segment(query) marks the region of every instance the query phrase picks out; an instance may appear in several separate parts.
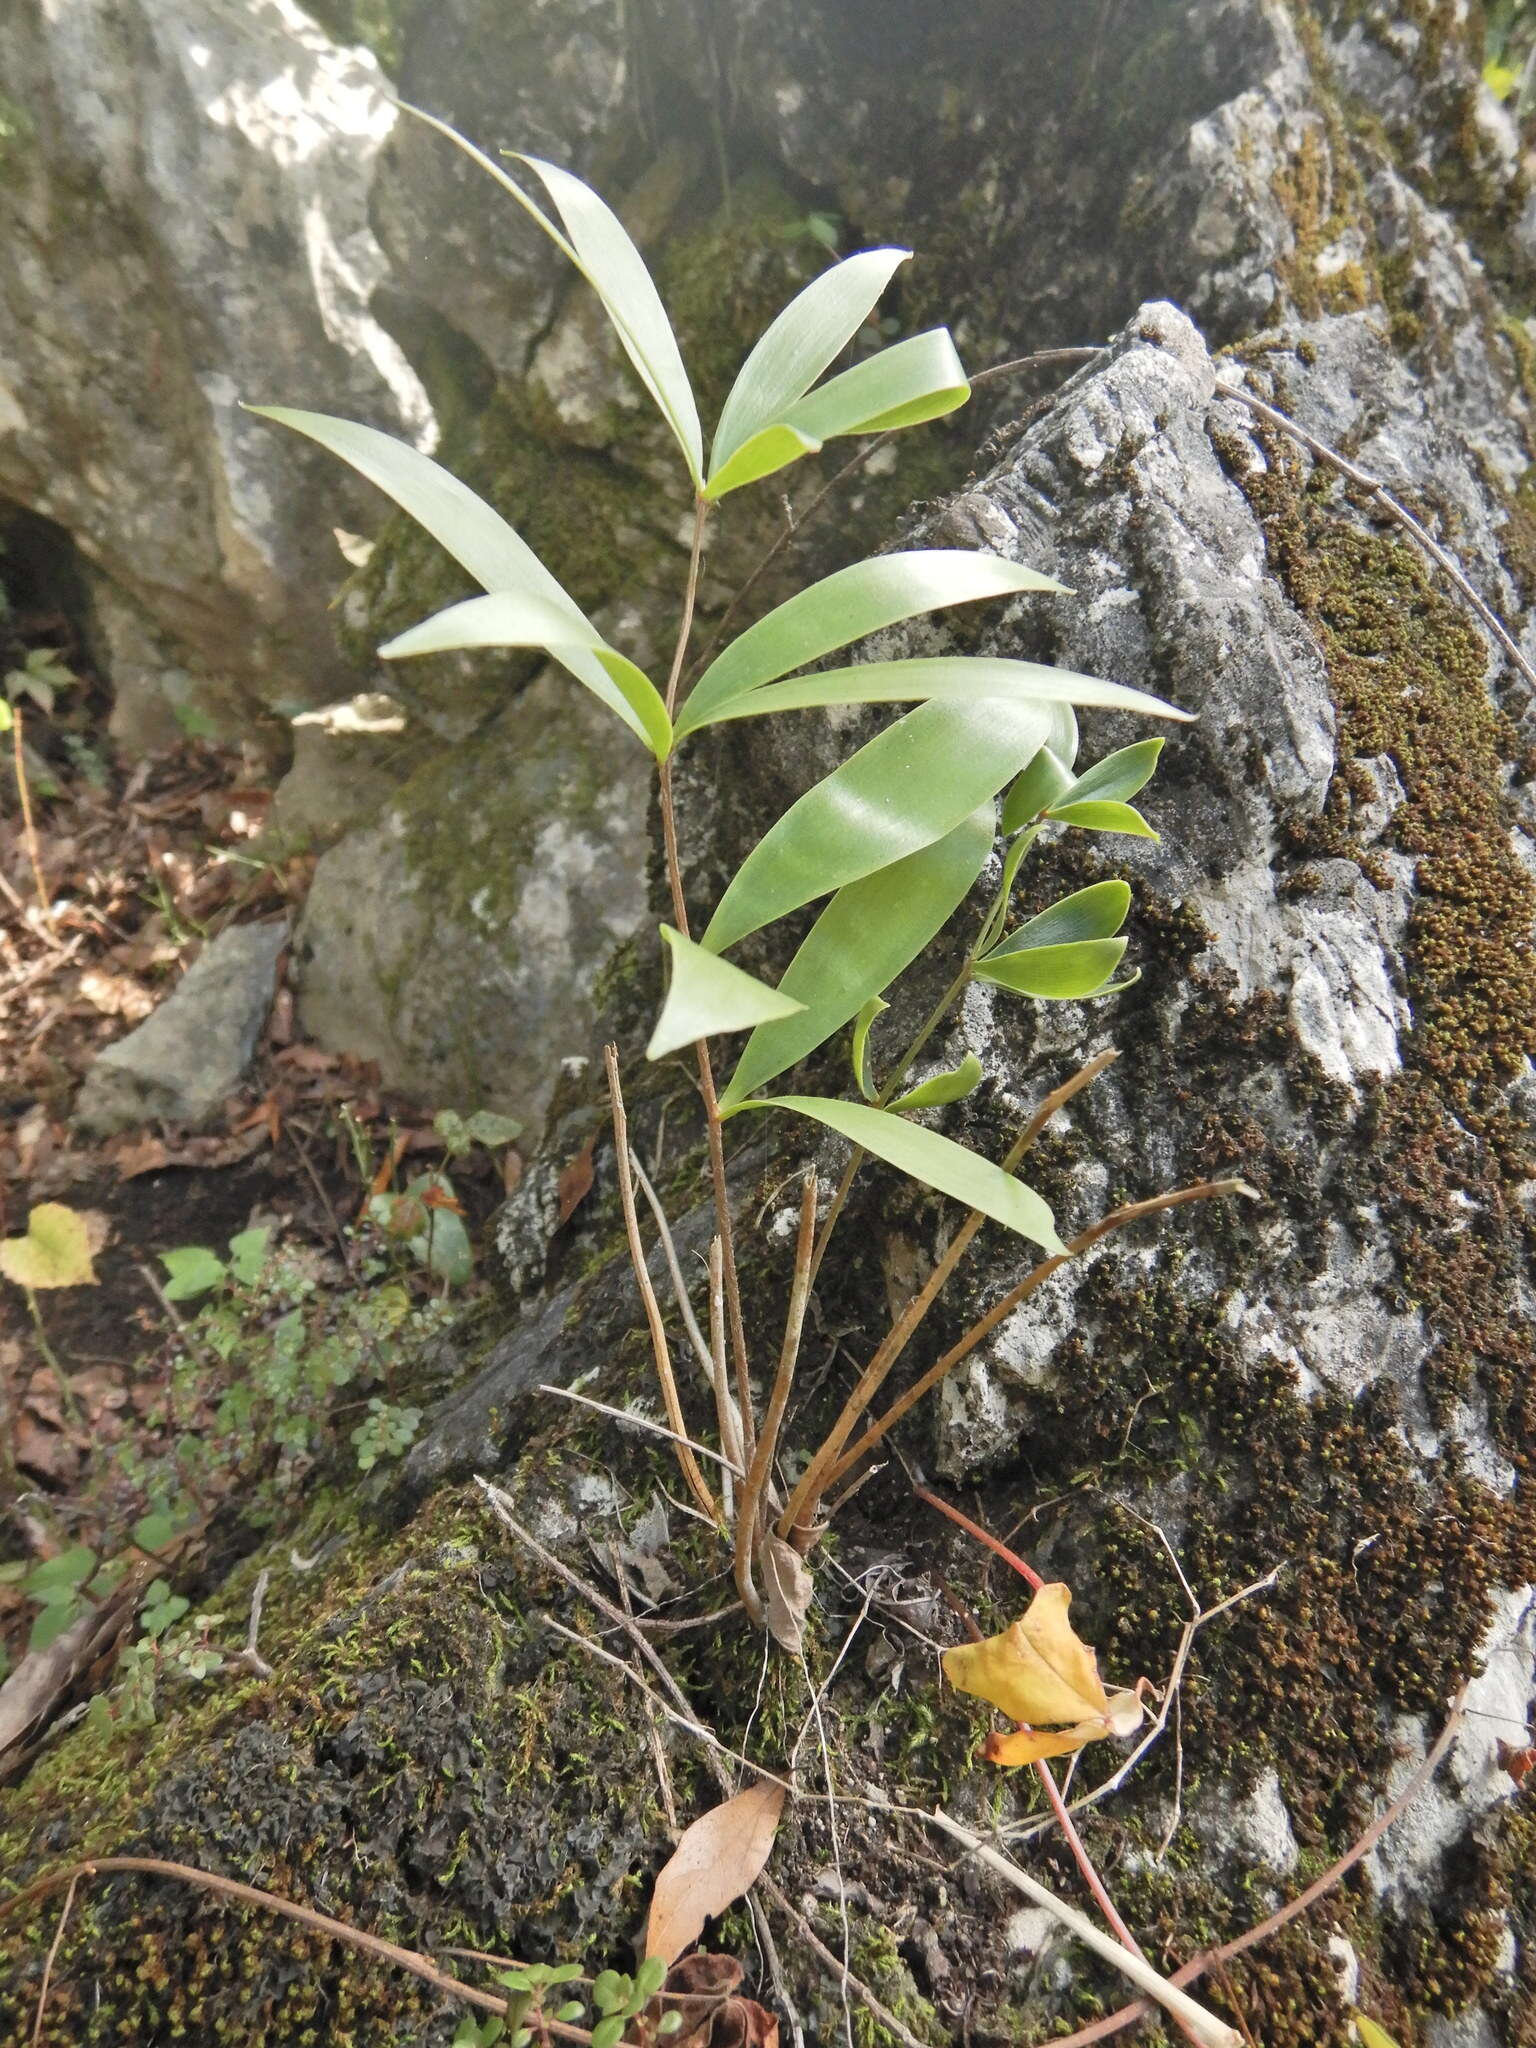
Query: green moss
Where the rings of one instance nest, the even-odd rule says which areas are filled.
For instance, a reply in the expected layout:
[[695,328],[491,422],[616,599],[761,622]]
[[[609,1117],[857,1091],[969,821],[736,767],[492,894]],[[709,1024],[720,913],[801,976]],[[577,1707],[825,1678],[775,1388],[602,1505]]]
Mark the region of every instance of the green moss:
[[1354,311],[1374,302],[1378,295],[1375,280],[1360,259],[1352,259],[1323,274],[1318,260],[1363,217],[1360,181],[1336,107],[1326,98],[1324,122],[1306,127],[1294,155],[1273,178],[1273,191],[1292,226],[1294,239],[1291,251],[1276,268],[1294,306],[1303,318]]

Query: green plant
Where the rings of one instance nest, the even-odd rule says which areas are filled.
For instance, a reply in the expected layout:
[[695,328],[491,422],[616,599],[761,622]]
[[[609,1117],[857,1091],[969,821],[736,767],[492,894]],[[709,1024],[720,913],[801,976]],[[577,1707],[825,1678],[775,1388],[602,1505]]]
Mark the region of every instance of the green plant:
[[20,667],[7,670],[4,679],[5,694],[12,705],[24,694],[46,714],[52,714],[58,690],[75,685],[79,679],[63,661],[55,649],[33,648],[27,652]]
[[[197,1312],[178,1327],[178,1355],[172,1371],[170,1399],[173,1410],[211,1403],[213,1424],[181,1448],[192,1478],[230,1482],[235,1474],[251,1479],[276,1456],[275,1482],[284,1488],[325,1446],[340,1391],[384,1383],[385,1393],[366,1396],[367,1418],[348,1435],[361,1470],[408,1449],[421,1419],[421,1409],[395,1400],[391,1387],[391,1358],[431,1335],[443,1311],[437,1302],[413,1303],[410,1290],[382,1258],[364,1257],[348,1287],[336,1292],[319,1285],[312,1260],[274,1248],[269,1230],[261,1226],[233,1236],[224,1259],[206,1246],[182,1246],[160,1255],[167,1274],[160,1291],[169,1304],[199,1300]],[[448,1218],[463,1233],[459,1217]]]
[[453,2048],[484,2048],[505,2041],[508,2048],[526,2048],[535,2037],[547,2042],[549,2017],[563,2029],[577,2028],[593,2048],[616,2048],[628,2031],[638,2048],[646,2048],[681,2031],[684,2016],[674,2009],[653,2017],[646,2011],[662,1990],[667,1966],[657,1959],[647,1959],[632,1976],[607,1968],[590,1981],[586,1994],[563,2003],[552,2016],[545,2013],[544,2000],[549,1989],[588,1983],[577,1966],[520,1965],[493,1973],[494,1979],[508,1994],[508,2013],[481,2021],[465,2013],[453,2038]]
[[[749,1612],[793,1648],[810,1586],[802,1560],[817,1538],[825,1493],[911,1404],[905,1395],[849,1449],[849,1438],[984,1218],[1029,1239],[1045,1256],[1002,1306],[1016,1305],[1068,1255],[1134,1216],[1238,1185],[1206,1184],[1115,1212],[1064,1246],[1048,1205],[1015,1172],[1046,1116],[1107,1063],[1100,1059],[1054,1094],[1000,1165],[913,1119],[966,1093],[984,1078],[976,1061],[908,1088],[909,1071],[973,979],[1038,1000],[1079,1000],[1116,993],[1130,889],[1116,881],[1080,891],[1010,932],[1010,898],[1024,857],[1047,829],[1154,835],[1129,802],[1154,771],[1160,741],[1129,747],[1079,773],[1076,707],[1101,707],[1180,720],[1186,714],[1136,689],[1020,660],[947,655],[865,660],[803,672],[889,626],[965,603],[1062,591],[1053,579],[994,554],[919,548],[856,563],[806,588],[690,669],[689,649],[708,521],[724,499],[846,436],[888,433],[953,412],[970,388],[947,329],[913,335],[817,382],[865,328],[907,250],[873,249],[836,262],[786,306],[750,353],[724,405],[707,458],[693,391],[667,315],[638,251],[604,201],[568,172],[531,156],[517,159],[545,189],[553,218],[504,169],[431,115],[417,115],[495,178],[590,283],[681,454],[694,501],[690,556],[670,670],[660,685],[602,635],[504,518],[428,457],[377,430],[311,412],[255,407],[343,458],[418,520],[485,590],[387,642],[384,659],[486,647],[540,647],[595,696],[654,757],[671,920],[660,927],[671,983],[646,1053],[654,1061],[692,1047],[706,1126],[715,1218],[709,1338],[685,1297],[678,1302],[714,1394],[727,1496],[718,1503],[687,1441],[677,1447],[686,1482],[705,1513],[733,1532],[737,1586]],[[832,1431],[810,1456],[786,1503],[774,1493],[774,1468],[810,1291],[857,1166],[867,1153],[958,1201],[971,1213],[916,1302],[893,1324]],[[915,704],[837,766],[768,827],[695,937],[679,851],[675,765],[680,749],[719,723],[839,706]],[[726,1120],[772,1112],[798,1116],[847,1140],[852,1155],[819,1229],[815,1177],[807,1177],[779,1369],[760,1417],[754,1402],[723,1145]],[[1003,851],[994,895],[942,1000],[876,1083],[869,1034],[891,984],[938,942],[992,861],[1001,828]],[[671,1430],[687,1438],[664,1319],[645,1267],[617,1058],[607,1059],[623,1210]],[[855,1098],[764,1093],[786,1071],[851,1024]],[[773,987],[724,957],[741,942],[826,897],[825,906]],[[742,1030],[751,1033],[723,1093],[717,1087],[709,1039]],[[984,1317],[918,1386],[929,1387],[995,1325]]]

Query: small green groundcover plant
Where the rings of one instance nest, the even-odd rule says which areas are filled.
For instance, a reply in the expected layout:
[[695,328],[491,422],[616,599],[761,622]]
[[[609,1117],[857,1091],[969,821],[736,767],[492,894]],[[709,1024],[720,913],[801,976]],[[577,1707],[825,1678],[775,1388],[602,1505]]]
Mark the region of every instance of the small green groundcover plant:
[[[800,591],[690,670],[693,617],[709,522],[723,502],[842,437],[883,435],[949,414],[969,397],[968,378],[946,328],[911,335],[826,375],[861,334],[908,250],[876,247],[832,263],[777,316],[745,360],[707,445],[677,339],[644,261],[613,211],[572,173],[530,156],[516,159],[542,190],[548,211],[507,170],[434,117],[420,115],[501,184],[597,293],[633,369],[667,425],[693,496],[692,542],[669,673],[656,680],[608,640],[500,514],[418,449],[364,424],[284,407],[253,408],[336,454],[410,513],[483,588],[384,644],[385,660],[484,648],[541,648],[597,699],[655,763],[671,916],[658,928],[671,976],[646,1054],[659,1061],[691,1048],[705,1117],[716,1227],[706,1305],[693,1303],[673,1261],[678,1313],[715,1404],[719,1500],[687,1438],[664,1318],[647,1274],[635,1190],[637,1178],[664,1236],[667,1222],[629,1146],[616,1053],[607,1051],[620,1191],[672,1435],[687,1483],[704,1512],[732,1534],[737,1585],[748,1610],[793,1647],[810,1586],[803,1562],[823,1525],[825,1496],[921,1392],[965,1355],[952,1351],[853,1445],[849,1438],[977,1227],[987,1218],[1029,1241],[1041,1256],[1024,1289],[1126,1216],[1217,1189],[1184,1190],[1105,1219],[1067,1247],[1043,1198],[1015,1171],[1046,1114],[1107,1063],[1103,1056],[1059,1090],[1000,1164],[953,1140],[927,1119],[983,1082],[977,1059],[912,1084],[910,1069],[971,981],[1035,1002],[1082,1001],[1123,990],[1129,886],[1102,880],[1017,923],[1010,904],[1023,859],[1047,831],[1155,836],[1131,802],[1153,774],[1163,740],[1152,737],[1082,766],[1076,712],[1086,706],[1175,721],[1188,715],[1135,688],[1021,660],[948,654],[856,660],[845,652],[884,628],[964,603],[1062,593],[1062,585],[999,554],[922,547],[857,562]],[[780,1434],[809,1292],[858,1164],[867,1154],[919,1180],[971,1212],[933,1279],[880,1345],[837,1424],[814,1451],[780,1461]],[[721,722],[771,720],[853,705],[910,705],[772,821],[706,916],[686,900],[674,770],[681,751]],[[793,1116],[845,1140],[852,1154],[829,1205],[807,1175],[785,1330],[770,1394],[760,1408],[743,1317],[722,1134],[728,1120]],[[945,996],[910,1044],[890,1056],[874,1045],[888,988],[944,936],[990,865],[996,882]],[[772,986],[728,957],[746,939],[818,902],[824,907]],[[774,1092],[782,1075],[843,1030],[850,1031],[850,1088],[839,1096]],[[721,1086],[710,1042],[745,1031],[746,1041]]]

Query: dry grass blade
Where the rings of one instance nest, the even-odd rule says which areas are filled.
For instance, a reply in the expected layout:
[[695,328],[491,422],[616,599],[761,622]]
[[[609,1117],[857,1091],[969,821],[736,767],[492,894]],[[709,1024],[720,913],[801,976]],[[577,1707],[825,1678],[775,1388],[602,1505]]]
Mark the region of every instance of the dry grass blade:
[[622,1210],[631,1257],[652,1340],[653,1354],[669,1423],[677,1440],[677,1454],[686,1484],[705,1513],[718,1524],[721,1514],[689,1444],[660,1308],[650,1278],[636,1212],[627,1122],[620,1083],[616,1048],[611,1042],[603,1049],[613,1117],[615,1153]]
[[[864,1369],[838,1417],[804,1473],[778,1525],[779,1534],[808,1548],[808,1533],[825,1490],[849,1469],[856,1454],[842,1457],[846,1442],[952,1275],[985,1220],[979,1211],[971,1210],[925,1283],[894,1324]],[[1043,1100],[1001,1163],[1003,1172],[1013,1173],[1052,1116],[1119,1057],[1112,1049],[1098,1054]],[[850,1179],[846,1171],[834,1203],[834,1215]]]
[[1117,1209],[1068,1241],[1065,1254],[1051,1257],[1041,1262],[977,1322],[870,1427],[852,1448],[834,1462],[824,1482],[833,1485],[881,1441],[890,1429],[1068,1260],[1116,1230],[1140,1219],[1195,1201],[1239,1194],[1257,1200],[1256,1191],[1239,1178],[1199,1183]]
[[738,1592],[754,1621],[763,1619],[763,1608],[753,1580],[752,1559],[759,1546],[762,1504],[797,1363],[811,1281],[811,1259],[814,1246],[818,1184],[814,1169],[805,1177],[790,1299],[781,1353],[770,1399],[738,1506],[734,1564]]
[[1016,1890],[1053,1916],[1102,1959],[1112,1964],[1178,2021],[1201,2048],[1243,2048],[1242,2036],[1152,1967],[1142,1956],[1106,1934],[1072,1907],[1059,1899],[983,1839],[939,1809],[929,1816],[932,1824],[961,1844]]

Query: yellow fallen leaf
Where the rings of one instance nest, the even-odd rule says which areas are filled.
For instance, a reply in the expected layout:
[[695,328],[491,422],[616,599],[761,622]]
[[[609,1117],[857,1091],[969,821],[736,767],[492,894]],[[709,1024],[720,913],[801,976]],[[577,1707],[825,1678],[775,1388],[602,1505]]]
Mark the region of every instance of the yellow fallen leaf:
[[31,1210],[26,1235],[0,1241],[0,1271],[22,1287],[35,1290],[95,1283],[89,1225],[85,1215],[58,1203],[44,1203]]
[[1024,1726],[1016,1733],[990,1735],[983,1753],[987,1760],[1009,1768],[1077,1750],[1089,1741],[1132,1733],[1144,1718],[1140,1700],[1134,1692],[1107,1694],[1100,1678],[1095,1653],[1076,1636],[1067,1618],[1072,1593],[1064,1583],[1042,1586],[1024,1615],[1001,1633],[982,1642],[945,1650],[942,1661],[946,1676],[957,1689],[987,1701]]

